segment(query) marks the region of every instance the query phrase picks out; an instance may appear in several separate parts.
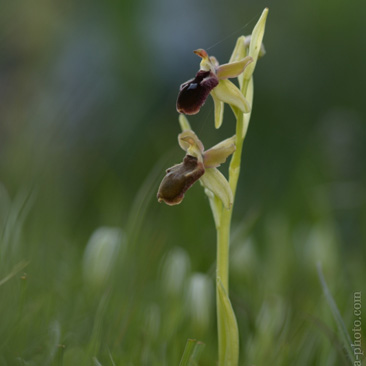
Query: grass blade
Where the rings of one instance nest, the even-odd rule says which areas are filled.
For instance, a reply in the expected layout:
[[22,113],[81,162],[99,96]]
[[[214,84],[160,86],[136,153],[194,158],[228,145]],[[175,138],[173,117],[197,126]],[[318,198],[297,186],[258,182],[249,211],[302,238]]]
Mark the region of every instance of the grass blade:
[[195,345],[191,358],[189,365],[190,366],[197,366],[198,364],[199,359],[202,353],[205,346],[205,344],[199,341],[195,343]]
[[320,263],[317,264],[318,275],[322,286],[323,292],[325,296],[334,318],[336,322],[341,339],[344,347],[350,360],[353,364],[354,360],[353,351],[351,346],[352,342],[337,306],[334,299],[331,294],[324,277]]
[[197,340],[193,339],[188,339],[186,344],[182,358],[180,362],[179,366],[190,366],[190,361],[196,347]]
[[13,277],[16,275],[30,263],[26,261],[22,261],[15,265],[14,267],[11,271],[7,276],[0,280],[0,286],[7,282],[8,281]]

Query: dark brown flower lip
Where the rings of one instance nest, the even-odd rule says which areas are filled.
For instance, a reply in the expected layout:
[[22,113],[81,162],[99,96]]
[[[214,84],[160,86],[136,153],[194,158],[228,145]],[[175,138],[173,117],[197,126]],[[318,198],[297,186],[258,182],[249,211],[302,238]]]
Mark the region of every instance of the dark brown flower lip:
[[183,113],[189,115],[197,114],[202,106],[203,106],[208,96],[212,89],[218,85],[219,81],[217,77],[213,72],[209,71],[199,70],[194,78],[184,83],[180,87],[180,91],[178,95],[176,106],[178,112]]
[[166,170],[166,175],[163,179],[160,185],[157,196],[159,202],[163,201],[169,205],[174,205],[178,204],[183,200],[185,192],[203,175],[205,171],[203,163],[199,162],[197,158],[190,155],[186,155],[182,163],[176,165]]

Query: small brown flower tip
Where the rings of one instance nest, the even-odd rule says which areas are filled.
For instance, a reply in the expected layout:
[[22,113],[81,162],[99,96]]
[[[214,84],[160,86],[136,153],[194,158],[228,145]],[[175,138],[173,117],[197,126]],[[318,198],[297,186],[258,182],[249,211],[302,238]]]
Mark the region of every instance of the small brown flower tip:
[[212,89],[218,85],[219,81],[215,74],[210,71],[199,70],[194,78],[184,83],[180,87],[180,91],[178,96],[177,101],[176,107],[178,112],[183,113],[189,115],[197,114],[202,106],[203,106],[208,96]]
[[208,59],[208,55],[206,51],[203,49],[198,49],[192,52],[196,53],[195,54],[204,59]]
[[182,163],[176,165],[166,170],[166,175],[163,179],[160,185],[157,196],[159,202],[163,201],[169,205],[174,205],[178,204],[183,200],[185,192],[203,175],[205,171],[203,163],[199,162],[197,158],[189,155],[186,155]]

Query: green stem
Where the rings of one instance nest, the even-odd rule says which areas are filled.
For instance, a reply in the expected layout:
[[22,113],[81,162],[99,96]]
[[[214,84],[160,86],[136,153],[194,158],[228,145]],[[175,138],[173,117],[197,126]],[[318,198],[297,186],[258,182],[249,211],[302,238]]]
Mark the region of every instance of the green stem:
[[[229,294],[228,283],[229,252],[230,235],[231,221],[233,206],[229,209],[222,209],[220,224],[217,230],[217,277],[220,278],[226,292]],[[233,203],[235,200],[236,189],[240,173],[241,151],[242,153],[243,140],[239,131],[242,131],[243,121],[243,115],[238,112],[237,131],[236,150],[232,157],[229,169],[229,182],[233,195]]]
[[[230,236],[231,222],[233,206],[227,210],[223,208],[221,214],[220,224],[217,229],[217,282],[221,281],[223,287],[228,297],[229,295],[229,254]],[[235,194],[240,172],[240,165],[243,141],[244,139],[242,135],[244,119],[244,115],[237,110],[236,141],[236,149],[231,160],[229,171],[229,182],[233,195],[233,203],[235,200]],[[219,366],[226,366],[227,354],[227,345],[229,338],[225,323],[226,314],[219,298],[219,291],[217,286],[216,296],[217,298],[217,310],[218,332],[219,356]]]
[[218,280],[216,285],[217,287],[216,292],[217,314],[218,331],[219,365],[224,366],[225,362],[225,357],[227,346],[227,336],[225,326],[225,313],[222,307],[220,299],[218,285],[219,287],[219,280],[228,294],[229,265],[229,251],[231,214],[232,210],[231,208],[228,210],[223,209],[220,222],[220,225],[217,231],[217,271],[216,275]]
[[217,231],[217,276],[221,281],[226,292],[228,293],[228,278],[229,256],[230,229],[231,213],[232,209],[227,210],[223,210],[221,215],[220,226]]

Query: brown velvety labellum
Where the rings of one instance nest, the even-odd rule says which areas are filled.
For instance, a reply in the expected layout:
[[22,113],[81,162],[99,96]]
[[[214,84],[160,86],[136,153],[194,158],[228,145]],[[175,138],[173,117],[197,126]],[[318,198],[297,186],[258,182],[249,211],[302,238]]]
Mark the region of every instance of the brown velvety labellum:
[[177,101],[177,111],[189,115],[197,114],[205,102],[211,90],[218,85],[218,80],[215,74],[210,71],[205,71],[201,70],[196,74],[195,78],[188,81],[184,83],[180,86],[180,90]]
[[169,205],[174,205],[179,204],[182,200],[186,191],[204,174],[205,170],[203,164],[194,157],[189,155],[186,155],[182,163],[167,169],[166,173],[167,173],[160,185],[157,196],[159,202],[163,201]]

